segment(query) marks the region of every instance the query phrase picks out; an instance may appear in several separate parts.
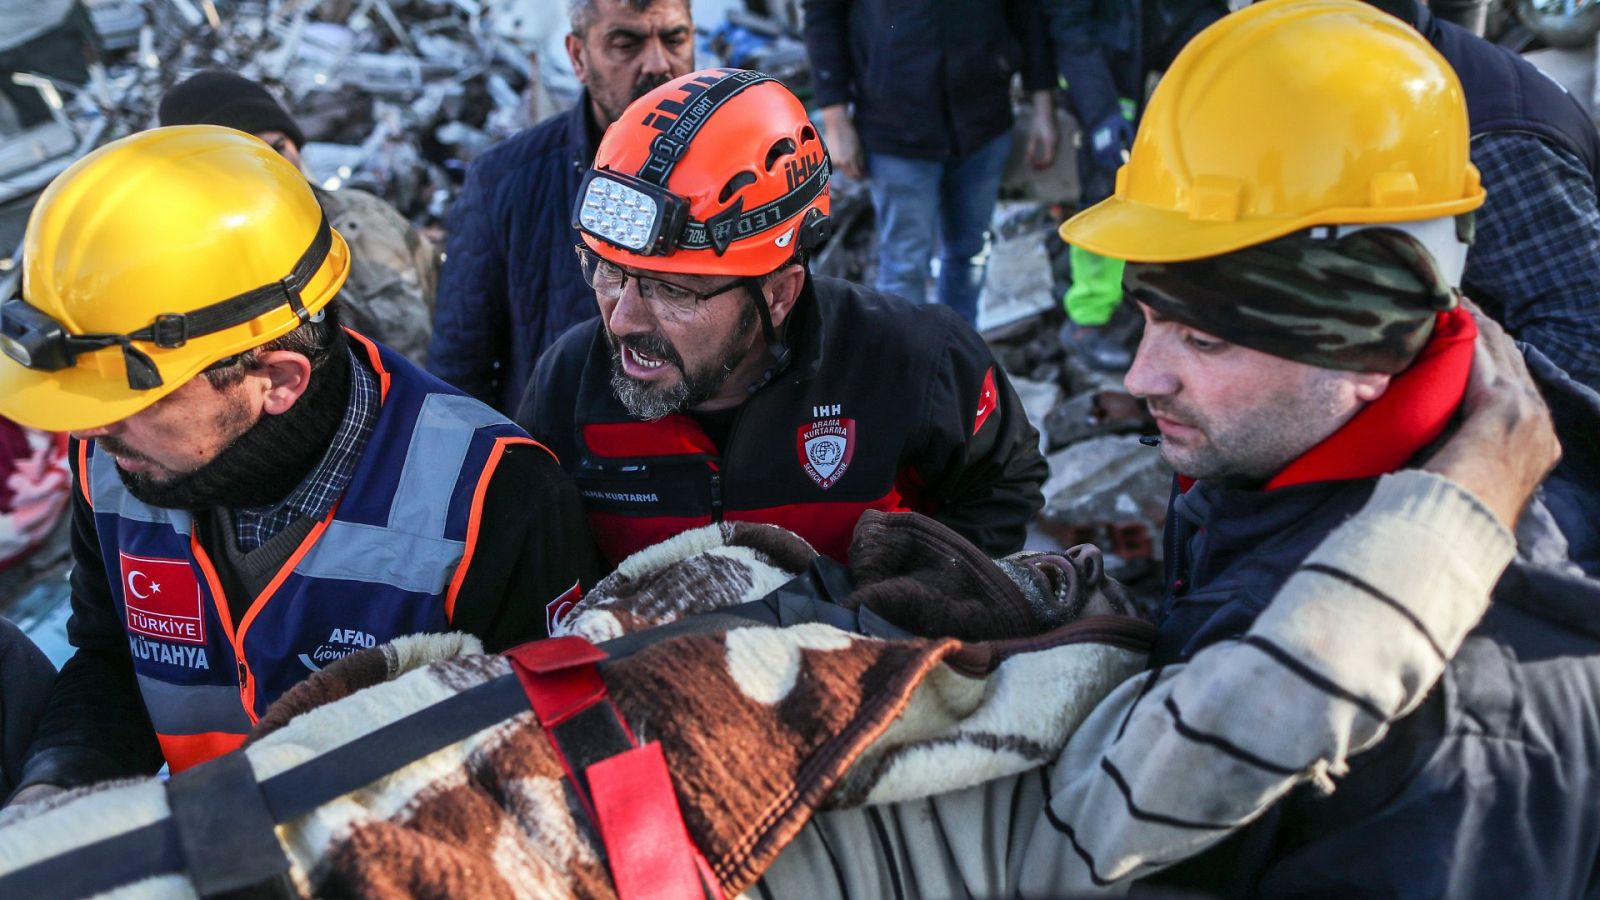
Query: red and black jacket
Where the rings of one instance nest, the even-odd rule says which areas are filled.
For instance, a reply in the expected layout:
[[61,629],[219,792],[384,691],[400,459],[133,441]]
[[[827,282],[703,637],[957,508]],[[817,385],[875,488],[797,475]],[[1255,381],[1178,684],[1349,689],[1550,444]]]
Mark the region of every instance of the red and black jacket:
[[783,526],[805,537],[819,552],[843,561],[857,519],[866,509],[911,509],[933,516],[996,556],[1021,549],[1027,520],[1043,505],[1040,488],[1048,469],[1016,394],[981,338],[946,307],[920,306],[834,279],[810,277],[790,319],[787,337],[794,362],[741,406],[723,447],[716,446],[691,416],[679,414],[648,422],[631,417],[610,388],[612,357],[599,319],[574,327],[542,358],[516,419],[554,451],[576,480],[601,552],[612,566],[631,553],[690,528],[721,520],[759,521]]

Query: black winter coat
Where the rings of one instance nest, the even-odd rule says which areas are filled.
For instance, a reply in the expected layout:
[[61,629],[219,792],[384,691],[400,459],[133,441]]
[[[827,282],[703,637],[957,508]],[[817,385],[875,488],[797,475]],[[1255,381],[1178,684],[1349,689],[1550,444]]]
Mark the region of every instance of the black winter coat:
[[1046,28],[1034,0],[806,0],[804,36],[811,61],[817,101],[825,106],[854,102],[854,122],[866,151],[913,158],[942,159],[971,155],[1012,127],[1010,80],[1020,70],[1026,91],[1048,90],[1055,82]]
[[942,521],[994,556],[1022,549],[1027,521],[1042,505],[1041,485],[1049,471],[1020,401],[982,339],[952,311],[939,305],[918,305],[834,279],[811,277],[785,327],[793,362],[740,407],[720,447],[691,415],[676,414],[648,422],[632,418],[612,392],[610,349],[599,319],[572,329],[543,358],[515,419],[556,453],[577,482],[596,540],[609,563],[684,530],[724,519],[769,522],[797,532],[822,553],[843,561],[857,520],[865,509],[913,509]]

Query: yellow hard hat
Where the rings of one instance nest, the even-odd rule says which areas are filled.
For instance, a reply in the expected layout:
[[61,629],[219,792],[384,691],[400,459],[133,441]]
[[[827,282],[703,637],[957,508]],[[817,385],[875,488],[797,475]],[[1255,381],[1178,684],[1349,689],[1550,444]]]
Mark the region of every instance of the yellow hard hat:
[[1420,34],[1405,23],[1358,0],[1269,0],[1228,15],[1196,36],[1178,56],[1153,94],[1126,163],[1117,173],[1115,195],[1066,221],[1059,231],[1064,241],[1104,256],[1140,262],[1175,262],[1225,254],[1315,225],[1399,222],[1446,217],[1476,209],[1485,199],[1479,173],[1469,161],[1469,127],[1463,92],[1453,69]]
[[330,228],[305,177],[257,137],[219,126],[180,126],[149,130],[105,145],[75,163],[48,185],[31,213],[24,238],[22,295],[0,306],[0,415],[39,429],[61,431],[95,428],[128,417],[170,393],[212,364],[283,335],[313,316],[335,296],[350,271],[349,251],[342,237]]

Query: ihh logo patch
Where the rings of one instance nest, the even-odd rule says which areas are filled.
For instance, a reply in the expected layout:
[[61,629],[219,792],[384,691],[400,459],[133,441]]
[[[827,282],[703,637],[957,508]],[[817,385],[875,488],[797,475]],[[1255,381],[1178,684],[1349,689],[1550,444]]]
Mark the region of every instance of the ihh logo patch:
[[806,474],[824,490],[829,489],[840,480],[849,467],[855,446],[855,420],[847,418],[830,418],[801,426],[797,433],[797,450],[802,467]]

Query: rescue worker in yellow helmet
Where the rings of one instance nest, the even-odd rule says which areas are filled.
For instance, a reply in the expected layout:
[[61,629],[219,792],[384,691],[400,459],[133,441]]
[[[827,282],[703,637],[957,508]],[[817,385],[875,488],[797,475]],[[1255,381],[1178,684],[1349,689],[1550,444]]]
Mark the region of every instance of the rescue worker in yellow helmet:
[[336,295],[351,265],[344,239],[330,227],[303,176],[258,138],[214,125],[154,129],[104,146],[67,169],[42,194],[26,229],[22,294],[0,307],[0,414],[34,427],[72,433],[75,476],[71,640],[77,650],[57,681],[24,769],[20,798],[107,778],[189,767],[238,746],[266,705],[309,674],[352,651],[414,632],[465,630],[498,648],[545,635],[545,606],[570,598],[591,577],[593,554],[574,491],[550,453],[494,411],[437,381],[386,348],[340,326]]
[[[1223,19],[1190,42],[1157,88],[1111,198],[1065,222],[1060,235],[1073,245],[1126,261],[1125,285],[1147,320],[1125,387],[1147,401],[1161,432],[1160,452],[1178,473],[1167,523],[1167,582],[1152,667],[1185,664],[1273,619],[1272,597],[1328,534],[1396,479],[1408,479],[1465,408],[1507,382],[1483,379],[1490,362],[1479,333],[1503,342],[1498,326],[1465,306],[1459,286],[1484,189],[1469,156],[1468,112],[1456,73],[1424,37],[1404,23],[1357,0],[1267,0]],[[1217,896],[1568,897],[1592,893],[1600,852],[1600,717],[1599,583],[1581,578],[1538,495],[1526,508],[1489,481],[1475,489],[1508,547],[1514,525],[1522,546],[1495,588],[1493,609],[1466,637],[1437,686],[1372,751],[1352,758],[1326,791],[1261,795],[1260,815],[1243,835],[1158,876],[1167,886]],[[1593,434],[1600,433],[1600,400],[1529,348],[1526,363],[1562,426],[1585,435],[1565,450],[1594,472]],[[1213,832],[1220,824],[1181,777],[1166,784],[1112,785],[1151,822],[1185,836]],[[1313,664],[1286,642],[1256,641],[1262,659],[1297,669],[1316,690],[1356,698],[1358,718],[1385,716],[1393,694],[1349,691],[1349,663]],[[1525,410],[1504,416],[1507,438],[1496,452],[1543,477],[1556,460],[1553,437],[1510,441],[1517,419],[1546,414],[1532,385],[1516,388]],[[1241,771],[1294,771],[1297,734],[1241,754],[1229,735],[1211,729],[1192,738],[1223,749]],[[1420,643],[1442,660],[1457,649],[1412,616],[1397,613],[1381,633],[1397,652]],[[1389,602],[1383,586],[1322,559],[1310,575]],[[1101,872],[1118,862],[1089,839],[1077,849]],[[1462,548],[1443,543],[1429,550],[1443,570]],[[1066,816],[1067,827],[1090,830],[1094,822]],[[1349,628],[1335,613],[1323,628]]]

